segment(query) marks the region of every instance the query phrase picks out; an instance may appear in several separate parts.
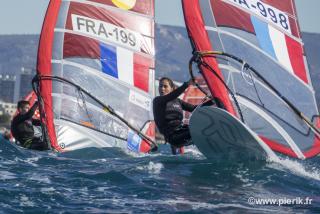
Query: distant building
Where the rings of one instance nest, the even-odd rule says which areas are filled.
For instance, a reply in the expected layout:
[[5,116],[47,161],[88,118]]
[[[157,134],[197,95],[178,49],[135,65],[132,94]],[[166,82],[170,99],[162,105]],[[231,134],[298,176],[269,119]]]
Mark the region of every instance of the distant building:
[[9,114],[12,118],[15,113],[17,109],[17,105],[16,103],[12,103],[2,102],[0,100],[0,116],[4,114]]
[[0,74],[0,100],[1,100],[8,103],[13,103],[17,102],[18,98],[16,91],[19,87],[17,82],[17,78],[16,75],[2,74]]
[[16,103],[27,95],[32,91],[32,79],[35,74],[33,70],[29,68],[21,67],[21,71],[17,72],[16,73],[15,75],[9,74],[0,74],[0,101],[6,102],[9,103]]
[[35,73],[32,69],[30,69],[22,67],[21,69],[20,82],[20,90],[19,95],[20,99],[21,99],[28,95],[32,90],[32,78],[34,77]]

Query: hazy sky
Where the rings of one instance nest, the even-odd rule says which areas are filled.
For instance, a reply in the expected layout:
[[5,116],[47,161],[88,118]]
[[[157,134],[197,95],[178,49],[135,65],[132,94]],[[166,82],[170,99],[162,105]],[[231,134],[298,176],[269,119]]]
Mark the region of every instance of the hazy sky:
[[[39,34],[42,26],[43,19],[49,0],[0,0],[0,27],[1,25],[0,34]],[[313,32],[320,33],[320,11],[319,13],[320,5],[320,0],[295,0],[296,2],[300,24],[302,31]],[[183,23],[182,11],[180,0],[155,0],[156,4],[156,22],[162,24],[178,25],[182,27]]]

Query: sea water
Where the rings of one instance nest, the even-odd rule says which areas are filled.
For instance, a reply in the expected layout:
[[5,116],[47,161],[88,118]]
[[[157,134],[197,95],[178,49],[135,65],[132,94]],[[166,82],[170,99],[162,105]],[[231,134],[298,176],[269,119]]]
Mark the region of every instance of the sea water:
[[258,162],[217,164],[204,158],[196,149],[191,149],[183,155],[177,156],[171,155],[167,145],[161,146],[160,152],[140,156],[129,154],[118,148],[92,148],[63,153],[43,152],[31,151],[1,142],[0,147],[0,213],[129,213],[270,213],[320,213],[320,161],[319,157],[305,161],[301,161],[285,158]]

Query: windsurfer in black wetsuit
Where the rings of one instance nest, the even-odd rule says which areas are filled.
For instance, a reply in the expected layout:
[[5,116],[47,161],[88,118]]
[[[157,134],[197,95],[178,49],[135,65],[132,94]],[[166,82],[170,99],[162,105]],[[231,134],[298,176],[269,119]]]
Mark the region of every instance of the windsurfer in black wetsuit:
[[191,80],[182,84],[181,86],[175,89],[175,86],[172,80],[166,77],[162,77],[159,82],[159,92],[160,96],[155,97],[153,101],[153,107],[154,119],[160,133],[164,135],[166,141],[171,144],[173,153],[174,153],[175,149],[192,144],[191,137],[188,125],[182,123],[183,117],[183,110],[185,111],[192,112],[197,106],[185,102],[178,98],[187,88],[191,82]]
[[31,109],[30,108],[30,103],[27,101],[22,100],[18,102],[18,106],[17,107],[19,112],[14,118],[12,121],[11,126],[11,131],[14,138],[19,141],[20,144],[24,147],[29,149],[40,150],[47,150],[49,149],[47,143],[41,141],[41,139],[34,136],[34,130],[33,125],[37,126],[41,126],[40,120],[34,119],[32,118],[38,106],[38,102],[35,102]]

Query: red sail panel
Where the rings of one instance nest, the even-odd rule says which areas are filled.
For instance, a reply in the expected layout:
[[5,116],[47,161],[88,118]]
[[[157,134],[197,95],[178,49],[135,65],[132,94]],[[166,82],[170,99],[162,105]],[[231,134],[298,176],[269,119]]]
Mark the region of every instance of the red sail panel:
[[145,80],[149,80],[149,69],[150,67],[154,67],[153,64],[153,60],[149,59],[138,54],[134,54],[134,60],[135,58],[134,67],[134,85],[139,88],[145,91],[149,91],[149,82]]
[[[211,2],[211,6],[214,13],[215,19],[218,26],[232,27],[233,28],[244,30],[251,33],[254,33],[254,29],[250,19],[250,15],[242,10],[229,4],[219,0],[220,1],[212,0]],[[232,16],[225,14],[233,14]]]
[[98,41],[90,38],[74,34],[65,33],[64,39],[63,54],[63,58],[74,57],[83,57],[95,59],[100,59],[100,46]]
[[284,146],[275,141],[273,141],[265,137],[261,136],[259,136],[272,150],[280,153],[285,154],[292,157],[297,158],[298,158],[297,154],[290,148],[286,146]]
[[129,1],[117,0],[88,0],[94,2],[111,6],[126,10],[132,11],[147,15],[153,16],[154,14],[154,9],[153,11],[154,6],[153,3],[155,2],[148,0],[133,0]]
[[260,0],[263,2],[277,8],[278,9],[287,13],[291,15],[292,16],[294,16],[295,15],[294,10],[292,6],[293,1],[291,0],[280,0],[282,1],[276,0]]
[[[52,52],[54,36],[54,29],[57,19],[61,2],[61,0],[57,0],[53,1],[50,1],[46,14],[44,22],[41,33],[38,52],[37,65],[37,70],[38,74],[43,75],[51,75],[51,66]],[[46,117],[44,122],[47,128],[50,141],[52,147],[57,150],[61,150],[57,143],[57,141],[53,119],[53,109],[51,93],[52,93],[52,81],[42,81],[40,86],[41,88],[41,95],[44,101],[45,101],[44,105],[44,109],[46,113]]]
[[[298,158],[297,154],[289,147],[283,145],[275,141],[273,141],[265,137],[261,136],[259,136],[272,150],[289,156],[291,157]],[[320,152],[320,139],[319,137],[315,135],[314,138],[314,145],[308,150],[303,152],[304,157],[306,158],[310,158],[315,156],[319,154]],[[317,126],[319,129],[320,125],[319,120],[318,119]]]
[[[156,126],[154,122],[149,122],[146,127],[146,129],[147,130],[143,131],[143,133],[152,140],[155,141],[155,128]],[[143,139],[141,142],[140,146],[139,151],[143,153],[147,153],[150,152],[151,148],[151,146],[150,142],[147,141]]]
[[[210,42],[209,38],[204,26],[204,21],[201,13],[200,6],[198,0],[183,0],[183,8],[185,21],[190,38],[193,40],[195,46],[194,48],[198,51],[212,51],[213,49]],[[221,81],[208,69],[201,65],[201,70],[204,77],[213,96],[219,98],[223,103],[227,111],[234,115],[236,115],[235,111],[229,98],[227,90]],[[223,76],[219,68],[216,60],[212,58],[205,58],[204,61],[217,72],[217,73],[223,80]]]
[[303,58],[303,49],[300,43],[287,36],[285,37],[288,51],[288,54],[291,62],[292,68],[295,74],[302,80],[307,83],[309,82],[307,76],[307,72]]

